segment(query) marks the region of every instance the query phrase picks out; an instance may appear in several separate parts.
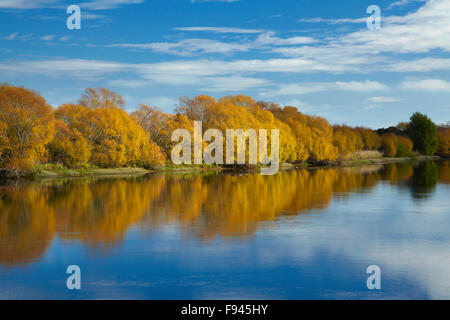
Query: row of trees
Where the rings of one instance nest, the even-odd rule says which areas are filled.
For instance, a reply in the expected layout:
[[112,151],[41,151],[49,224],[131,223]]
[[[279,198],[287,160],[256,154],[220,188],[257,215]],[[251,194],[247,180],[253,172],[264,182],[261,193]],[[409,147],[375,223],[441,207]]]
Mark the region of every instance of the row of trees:
[[449,143],[449,128],[445,127],[438,130],[432,121],[425,116],[417,113],[412,116],[410,123],[398,126],[403,130],[380,132],[361,127],[331,126],[326,119],[303,114],[293,107],[282,107],[274,103],[258,102],[247,96],[241,95],[224,97],[219,100],[203,95],[192,98],[182,98],[175,114],[167,114],[154,107],[142,105],[134,112],[130,114],[123,110],[125,103],[121,96],[106,89],[87,89],[77,104],[64,104],[55,109],[48,105],[43,97],[28,89],[2,84],[0,88],[0,168],[17,171],[29,168],[35,163],[56,162],[72,167],[90,164],[102,167],[138,166],[150,167],[164,165],[170,157],[170,153],[176,142],[170,141],[173,130],[183,128],[193,133],[193,121],[202,121],[204,130],[214,128],[224,131],[228,128],[237,129],[280,129],[280,160],[285,161],[321,161],[345,158],[358,150],[383,150],[386,156],[407,156],[413,149],[425,154],[434,154],[437,150],[444,155],[448,155]]
[[151,140],[145,130],[127,113],[121,108],[124,104],[123,99],[118,95],[106,89],[87,89],[78,104],[65,104],[55,109],[48,105],[43,97],[32,91],[23,88],[6,85],[0,86],[0,168],[18,172],[31,167],[36,163],[58,162],[70,167],[78,167],[89,163],[102,167],[139,166],[146,167],[165,164],[165,156],[160,147]]

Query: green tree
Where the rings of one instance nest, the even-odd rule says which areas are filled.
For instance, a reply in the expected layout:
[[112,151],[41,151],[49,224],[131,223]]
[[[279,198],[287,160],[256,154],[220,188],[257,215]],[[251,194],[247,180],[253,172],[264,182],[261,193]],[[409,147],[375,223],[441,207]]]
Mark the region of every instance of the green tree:
[[412,140],[414,144],[414,148],[423,154],[428,155],[433,155],[437,151],[438,143],[438,138],[437,127],[430,118],[423,114],[416,112],[411,116],[410,121],[408,127],[408,134]]

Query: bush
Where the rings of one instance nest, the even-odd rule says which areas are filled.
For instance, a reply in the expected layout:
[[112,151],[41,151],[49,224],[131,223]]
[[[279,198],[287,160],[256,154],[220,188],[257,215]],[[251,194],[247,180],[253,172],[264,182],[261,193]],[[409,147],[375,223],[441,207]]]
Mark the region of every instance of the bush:
[[440,128],[438,134],[438,148],[437,153],[442,156],[446,157],[450,156],[450,128],[446,127],[442,128]]
[[396,156],[399,157],[410,157],[413,149],[413,143],[408,137],[400,136],[398,137],[397,138],[397,149]]
[[383,152],[384,150],[384,155],[387,157],[395,157],[397,154],[397,149],[398,139],[396,135],[392,134],[384,134],[382,137],[382,142],[381,144]]

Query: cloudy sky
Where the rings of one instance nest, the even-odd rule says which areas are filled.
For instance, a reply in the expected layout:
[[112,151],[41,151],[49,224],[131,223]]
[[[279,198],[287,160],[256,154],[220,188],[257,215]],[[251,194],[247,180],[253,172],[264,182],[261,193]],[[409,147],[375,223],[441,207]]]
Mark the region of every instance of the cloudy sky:
[[[259,100],[265,100],[298,107],[303,112],[326,117],[332,123],[342,123],[378,128],[404,121],[415,111],[422,111],[439,123],[450,121],[450,0],[349,0],[343,1],[325,0],[87,0],[79,3],[68,0],[0,0],[0,81],[28,87],[38,91],[54,106],[67,102],[75,102],[86,87],[107,87],[123,95],[127,102],[127,109],[132,110],[141,103],[151,103],[170,113],[174,109],[179,97],[203,94],[219,97],[229,94],[248,94]],[[75,3],[81,7],[81,30],[69,30],[66,26],[67,6]],[[380,29],[368,29],[367,22],[369,5],[379,5],[382,18]]]

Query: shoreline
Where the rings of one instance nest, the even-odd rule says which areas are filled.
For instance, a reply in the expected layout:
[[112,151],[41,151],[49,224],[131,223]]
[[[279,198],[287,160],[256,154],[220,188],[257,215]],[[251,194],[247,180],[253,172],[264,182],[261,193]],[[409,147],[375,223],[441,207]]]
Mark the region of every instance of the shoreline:
[[[231,172],[240,173],[259,172],[259,167],[249,168],[248,167],[244,170],[236,170],[232,168],[213,166],[215,167],[193,166],[167,166],[165,167],[151,169],[137,168],[115,168],[105,169],[101,168],[91,169],[71,169],[57,170],[45,169],[39,172],[26,176],[20,177],[24,179],[36,180],[66,178],[109,177],[137,177],[149,174],[162,173],[210,173]],[[319,163],[280,163],[279,171],[283,171],[303,169],[332,168],[336,168],[355,167],[369,165],[380,165],[396,163],[431,161],[444,160],[449,159],[439,156],[417,156],[417,157],[387,158],[374,158],[354,160],[331,161]],[[5,180],[18,179],[14,177],[0,177],[0,180]]]
[[379,158],[373,158],[353,160],[341,160],[331,161],[319,163],[306,163],[298,164],[282,163],[280,166],[280,170],[291,170],[307,168],[337,168],[354,167],[368,165],[380,165],[398,163],[416,162],[429,161],[435,161],[449,159],[439,156],[429,156],[422,155],[414,157],[407,157],[393,158],[389,157]]

